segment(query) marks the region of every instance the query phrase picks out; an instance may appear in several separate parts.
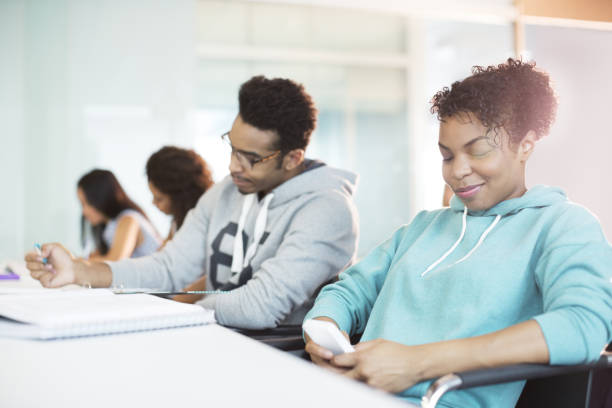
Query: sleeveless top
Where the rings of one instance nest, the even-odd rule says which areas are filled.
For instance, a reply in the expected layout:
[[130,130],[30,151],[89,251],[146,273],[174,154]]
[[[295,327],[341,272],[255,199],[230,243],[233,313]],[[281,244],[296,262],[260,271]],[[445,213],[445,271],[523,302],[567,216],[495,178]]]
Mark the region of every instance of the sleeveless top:
[[140,212],[132,209],[125,209],[117,217],[107,223],[103,233],[103,240],[110,249],[114,238],[119,220],[123,217],[128,215],[136,219],[139,225],[143,237],[143,241],[140,245],[136,247],[131,256],[131,258],[139,257],[151,254],[157,251],[163,241],[153,226]]

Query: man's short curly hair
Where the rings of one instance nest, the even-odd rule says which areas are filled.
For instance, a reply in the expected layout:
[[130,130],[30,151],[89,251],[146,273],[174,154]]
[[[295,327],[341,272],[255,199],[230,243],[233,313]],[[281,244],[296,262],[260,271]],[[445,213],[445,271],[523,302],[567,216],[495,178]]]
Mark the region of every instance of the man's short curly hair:
[[284,154],[294,149],[305,149],[309,142],[311,133],[315,130],[317,111],[311,97],[304,89],[302,85],[287,79],[276,78],[268,79],[263,76],[255,76],[241,86],[239,93],[239,113],[244,122],[261,130],[271,130],[276,131],[280,139],[278,147]]
[[451,88],[445,87],[433,96],[431,110],[441,121],[451,116],[471,113],[490,131],[496,131],[503,127],[509,135],[512,143],[519,143],[529,130],[535,131],[537,139],[547,135],[555,118],[557,106],[557,100],[548,75],[544,72],[535,69],[535,64],[509,58],[505,63],[486,67],[476,66],[472,67],[472,75],[461,81],[454,82]]

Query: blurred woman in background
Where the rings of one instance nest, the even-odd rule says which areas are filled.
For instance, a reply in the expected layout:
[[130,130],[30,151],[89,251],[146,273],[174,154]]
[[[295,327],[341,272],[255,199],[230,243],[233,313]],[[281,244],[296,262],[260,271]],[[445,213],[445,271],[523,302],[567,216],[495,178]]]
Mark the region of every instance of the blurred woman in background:
[[[146,166],[146,171],[149,183],[149,188],[153,196],[153,204],[164,213],[173,217],[169,233],[163,245],[167,243],[181,227],[188,213],[197,203],[199,199],[213,184],[211,173],[204,159],[194,151],[171,146],[165,146],[151,156],[148,160]],[[184,288],[184,291],[194,291],[203,290],[206,286],[206,275]],[[203,297],[199,295],[179,295],[172,299],[182,302],[192,303]]]
[[187,214],[197,203],[202,194],[212,186],[213,182],[209,169],[203,158],[194,151],[171,146],[165,146],[151,156],[148,160],[146,166],[146,171],[149,183],[149,188],[153,196],[153,204],[164,213],[172,216],[172,224],[165,242],[169,241],[182,225]]
[[162,240],[142,209],[129,198],[112,172],[107,170],[95,169],[80,178],[77,184],[77,195],[82,207],[82,221],[81,236],[84,244],[88,223],[91,227],[92,234],[96,249],[89,255],[89,259],[114,261],[126,258],[143,256],[153,253],[160,247]]

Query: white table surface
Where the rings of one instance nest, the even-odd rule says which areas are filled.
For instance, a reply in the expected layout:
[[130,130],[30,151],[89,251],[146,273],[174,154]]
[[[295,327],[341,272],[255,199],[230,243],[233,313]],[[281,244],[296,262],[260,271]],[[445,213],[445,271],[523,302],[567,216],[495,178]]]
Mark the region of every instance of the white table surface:
[[[0,407],[187,407],[249,406],[264,407],[404,407],[408,405],[399,399],[322,369],[292,355],[276,350],[221,326],[215,325],[63,340],[43,341],[0,338]],[[15,286],[15,282],[0,281],[0,287]],[[28,288],[36,285],[26,279],[20,283]]]

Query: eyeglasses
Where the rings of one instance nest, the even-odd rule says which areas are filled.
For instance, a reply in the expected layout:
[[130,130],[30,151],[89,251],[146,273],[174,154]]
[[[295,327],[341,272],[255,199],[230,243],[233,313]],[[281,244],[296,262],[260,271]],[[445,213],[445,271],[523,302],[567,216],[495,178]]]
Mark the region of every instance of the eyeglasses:
[[227,132],[223,134],[222,133],[221,138],[231,149],[232,154],[234,154],[243,168],[247,169],[251,169],[256,164],[265,162],[272,159],[277,156],[282,150],[277,150],[273,153],[269,155],[262,157],[256,154],[242,151],[237,149],[231,144],[231,140],[229,138],[229,132]]

